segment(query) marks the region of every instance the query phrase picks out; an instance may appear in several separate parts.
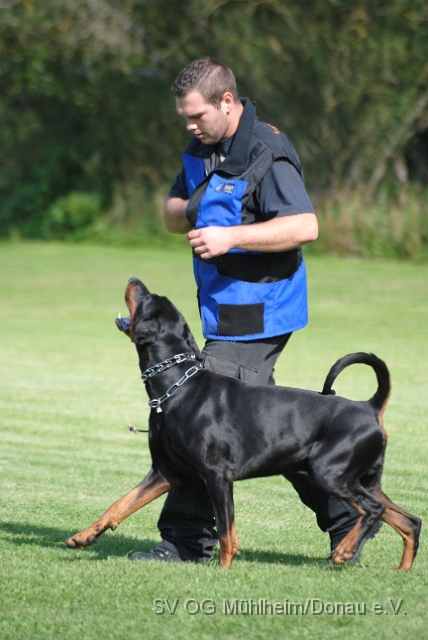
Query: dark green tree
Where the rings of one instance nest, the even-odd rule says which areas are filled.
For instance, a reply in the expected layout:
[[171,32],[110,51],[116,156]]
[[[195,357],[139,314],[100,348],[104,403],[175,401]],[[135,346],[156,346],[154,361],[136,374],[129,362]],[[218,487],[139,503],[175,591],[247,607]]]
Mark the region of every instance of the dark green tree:
[[423,0],[300,0],[299,4],[286,0],[4,0],[0,1],[0,231],[3,235],[14,225],[28,235],[39,235],[44,214],[51,203],[73,190],[98,193],[103,207],[110,204],[116,186],[137,180],[151,189],[173,179],[187,135],[176,115],[170,87],[178,71],[191,60],[207,54],[222,60],[235,71],[241,92],[256,101],[259,115],[285,131],[296,145],[302,157],[311,194],[336,196],[362,187],[368,199],[382,186],[396,184],[407,177],[407,163],[423,155],[413,138],[428,128],[428,4]]

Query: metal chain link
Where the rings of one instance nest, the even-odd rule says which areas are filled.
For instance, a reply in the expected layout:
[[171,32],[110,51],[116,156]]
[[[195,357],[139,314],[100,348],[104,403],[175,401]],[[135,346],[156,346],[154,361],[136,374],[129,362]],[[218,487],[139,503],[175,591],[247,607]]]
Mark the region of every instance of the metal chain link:
[[178,354],[168,359],[151,367],[144,371],[141,377],[144,382],[158,374],[178,364],[187,360],[196,360],[196,354]]
[[[161,404],[174,394],[185,382],[203,368],[202,362],[197,364],[199,365],[196,365],[187,370],[183,376],[167,390],[165,394],[159,398],[150,400],[147,404],[152,408],[159,408]],[[170,367],[165,367],[163,370]]]

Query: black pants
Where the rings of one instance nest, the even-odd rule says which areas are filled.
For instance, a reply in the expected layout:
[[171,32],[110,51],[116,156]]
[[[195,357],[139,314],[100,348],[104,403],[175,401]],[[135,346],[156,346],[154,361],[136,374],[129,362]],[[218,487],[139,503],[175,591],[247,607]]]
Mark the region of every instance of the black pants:
[[[176,549],[183,560],[212,557],[214,546],[218,543],[213,509],[205,484],[199,480],[189,480],[169,493],[160,517],[158,525],[164,545],[172,550]],[[205,358],[205,367],[216,372],[235,377],[254,384],[263,385],[275,384],[273,373],[275,362],[286,345],[291,334],[273,338],[249,342],[207,341],[202,352]],[[315,512],[319,529],[329,533],[332,541],[337,542],[352,529],[358,519],[358,513],[345,502],[329,495],[313,484],[308,474],[304,471],[298,471],[284,476],[292,483],[302,502]]]

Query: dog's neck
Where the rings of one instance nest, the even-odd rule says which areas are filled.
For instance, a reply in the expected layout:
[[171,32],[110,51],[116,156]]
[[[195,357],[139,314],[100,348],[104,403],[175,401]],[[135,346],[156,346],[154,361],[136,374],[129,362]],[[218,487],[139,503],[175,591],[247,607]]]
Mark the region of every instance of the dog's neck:
[[149,378],[146,382],[146,389],[150,399],[156,398],[162,396],[171,385],[173,385],[184,376],[187,371],[194,366],[197,362],[202,360],[201,354],[187,324],[183,323],[183,327],[184,331],[182,336],[166,333],[159,336],[156,343],[147,345],[137,345],[137,350],[139,357],[139,365],[142,374],[146,371],[165,361],[173,359],[175,355],[183,354],[194,355],[196,359],[184,359],[154,376]]
[[[142,374],[147,370],[179,354],[193,354],[197,360],[202,361],[201,353],[186,321],[170,300],[162,297],[146,296],[137,306],[139,316],[137,315],[135,331],[135,343],[139,358],[139,365]],[[146,388],[150,398],[162,396],[168,388],[182,378],[188,369],[196,364],[195,360],[185,360],[178,363],[146,381]]]

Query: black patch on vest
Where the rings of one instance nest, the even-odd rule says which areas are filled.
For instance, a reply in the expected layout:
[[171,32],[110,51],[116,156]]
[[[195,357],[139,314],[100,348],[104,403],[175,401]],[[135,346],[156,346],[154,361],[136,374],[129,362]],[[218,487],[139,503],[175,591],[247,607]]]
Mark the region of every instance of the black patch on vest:
[[[300,266],[302,261],[302,253],[300,248],[285,252],[271,253],[267,253],[259,255],[249,254],[239,254],[229,253],[204,261],[209,264],[214,264],[221,275],[245,282],[260,283],[268,283],[277,282],[291,277],[297,270]],[[199,255],[194,253],[194,257],[202,260]]]
[[219,304],[219,313],[218,334],[224,336],[241,336],[264,333],[264,303],[257,303],[255,304],[244,304],[240,305],[224,304]]

